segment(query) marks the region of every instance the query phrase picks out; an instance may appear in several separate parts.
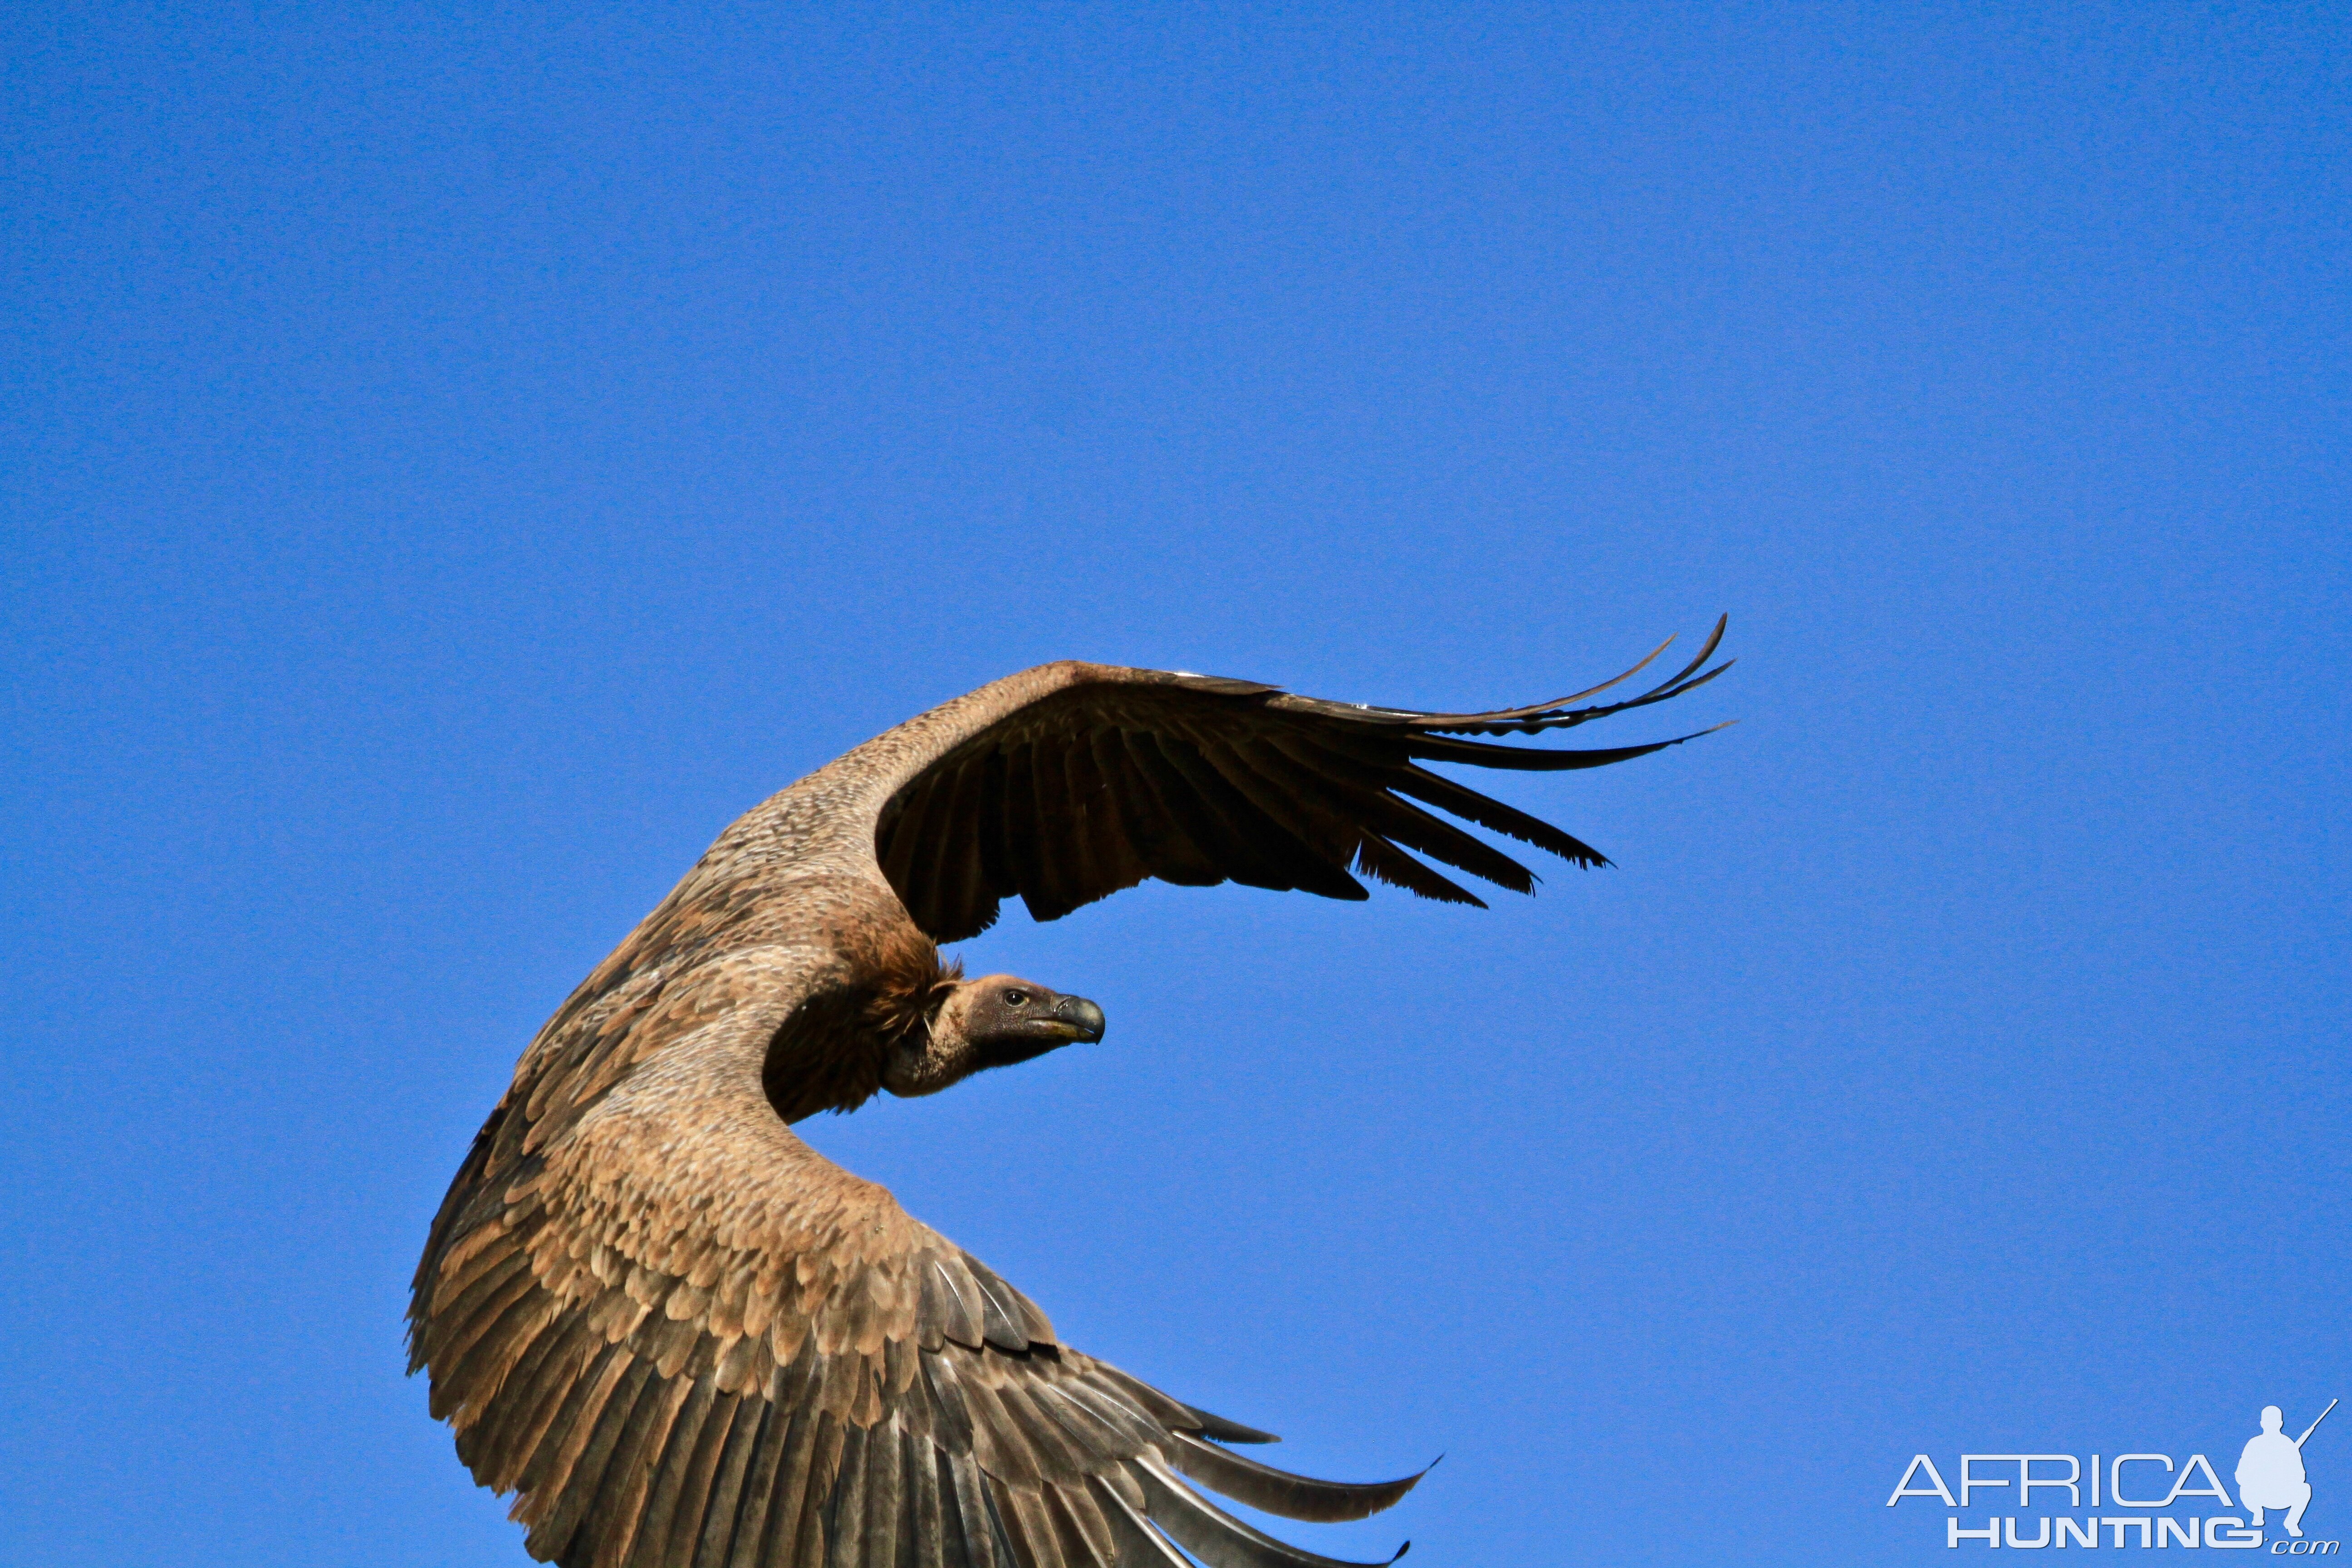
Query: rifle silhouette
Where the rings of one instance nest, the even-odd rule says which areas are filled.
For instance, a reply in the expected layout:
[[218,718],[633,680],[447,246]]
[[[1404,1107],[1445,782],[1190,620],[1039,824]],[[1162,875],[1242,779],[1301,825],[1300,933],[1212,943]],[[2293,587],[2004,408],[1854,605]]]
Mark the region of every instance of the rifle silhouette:
[[2332,1398],[2329,1405],[2295,1442],[2298,1450],[2335,1406],[2339,1401]]

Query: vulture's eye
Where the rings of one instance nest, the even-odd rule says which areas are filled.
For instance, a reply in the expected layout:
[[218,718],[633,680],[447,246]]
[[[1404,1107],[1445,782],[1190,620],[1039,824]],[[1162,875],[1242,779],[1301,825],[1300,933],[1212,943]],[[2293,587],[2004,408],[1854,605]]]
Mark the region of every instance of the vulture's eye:
[[1029,999],[1028,993],[1018,990],[1010,990],[1004,994],[1004,1001],[1009,1005],[1016,1007],[1025,1005]]

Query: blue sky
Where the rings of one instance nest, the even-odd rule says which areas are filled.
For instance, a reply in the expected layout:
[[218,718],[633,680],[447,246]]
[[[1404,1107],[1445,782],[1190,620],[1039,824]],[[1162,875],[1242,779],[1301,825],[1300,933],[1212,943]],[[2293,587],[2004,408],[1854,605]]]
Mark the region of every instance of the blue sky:
[[[2331,7],[2092,6],[684,9],[15,7],[0,25],[0,515],[5,515],[7,1097],[0,1102],[0,1563],[476,1564],[524,1561],[500,1502],[471,1487],[401,1364],[404,1287],[439,1192],[536,1026],[739,811],[876,731],[1003,672],[1056,657],[1219,671],[1343,699],[1452,707],[1549,697],[1728,612],[1737,671],[1667,710],[1612,721],[1607,744],[1740,719],[1708,741],[1605,772],[1496,785],[1617,858],[1486,911],[1151,886],[1041,928],[1013,916],[965,953],[1102,1002],[1108,1043],[809,1131],[1028,1290],[1073,1342],[1206,1406],[1287,1434],[1285,1463],[1358,1478],[1446,1462],[1393,1514],[1297,1536],[1322,1551],[1431,1563],[1916,1563],[1945,1557],[1940,1504],[1881,1506],[1913,1452],[2208,1452],[2224,1475],[2268,1402],[2300,1426],[2352,1383],[2347,1363],[2347,347],[2352,27]],[[2352,1425],[2339,1414],[2309,1447],[2315,1537],[2352,1531]]]

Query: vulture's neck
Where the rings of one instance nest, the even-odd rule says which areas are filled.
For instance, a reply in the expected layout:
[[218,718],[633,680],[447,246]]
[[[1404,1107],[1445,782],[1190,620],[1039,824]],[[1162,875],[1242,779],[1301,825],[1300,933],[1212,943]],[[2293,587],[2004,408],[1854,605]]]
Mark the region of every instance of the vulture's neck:
[[933,942],[902,917],[894,924],[866,923],[837,935],[835,946],[843,962],[833,983],[818,989],[789,1017],[768,1047],[762,1086],[777,1114],[789,1123],[825,1110],[845,1113],[877,1094],[891,1051],[908,1033],[927,1030],[949,984],[961,975],[961,965],[945,962]]

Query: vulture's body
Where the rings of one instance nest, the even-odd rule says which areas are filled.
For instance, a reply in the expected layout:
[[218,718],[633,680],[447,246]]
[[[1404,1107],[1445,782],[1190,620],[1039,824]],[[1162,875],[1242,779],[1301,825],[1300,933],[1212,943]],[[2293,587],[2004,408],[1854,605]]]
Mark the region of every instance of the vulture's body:
[[1493,847],[1411,805],[1407,795],[1588,865],[1601,857],[1560,831],[1418,767],[1417,760],[1538,769],[1599,765],[1658,748],[1574,752],[1509,749],[1452,736],[1562,727],[1675,695],[1698,683],[1714,641],[1675,681],[1616,705],[1435,716],[1318,702],[1249,683],[1066,662],[1010,677],[895,728],[762,804],[736,823],[541,1031],[466,1159],[436,1220],[413,1287],[411,1352],[477,1480],[517,1498],[531,1554],[574,1568],[1055,1568],[1183,1562],[1170,1541],[1217,1568],[1323,1563],[1223,1514],[1186,1480],[1290,1519],[1358,1519],[1400,1499],[1414,1480],[1356,1486],[1289,1477],[1223,1447],[1272,1439],[1189,1406],[1060,1342],[1045,1315],[985,1266],[806,1145],[787,1124],[821,1110],[849,1110],[884,1088],[911,1095],[1102,1032],[1098,1009],[1004,975],[965,982],[942,964],[935,943],[976,935],[1014,892],[1043,920],[1153,876],[1189,885],[1228,880],[1362,899],[1351,868],[1440,900],[1477,902],[1406,847],[1523,891],[1533,879]]

